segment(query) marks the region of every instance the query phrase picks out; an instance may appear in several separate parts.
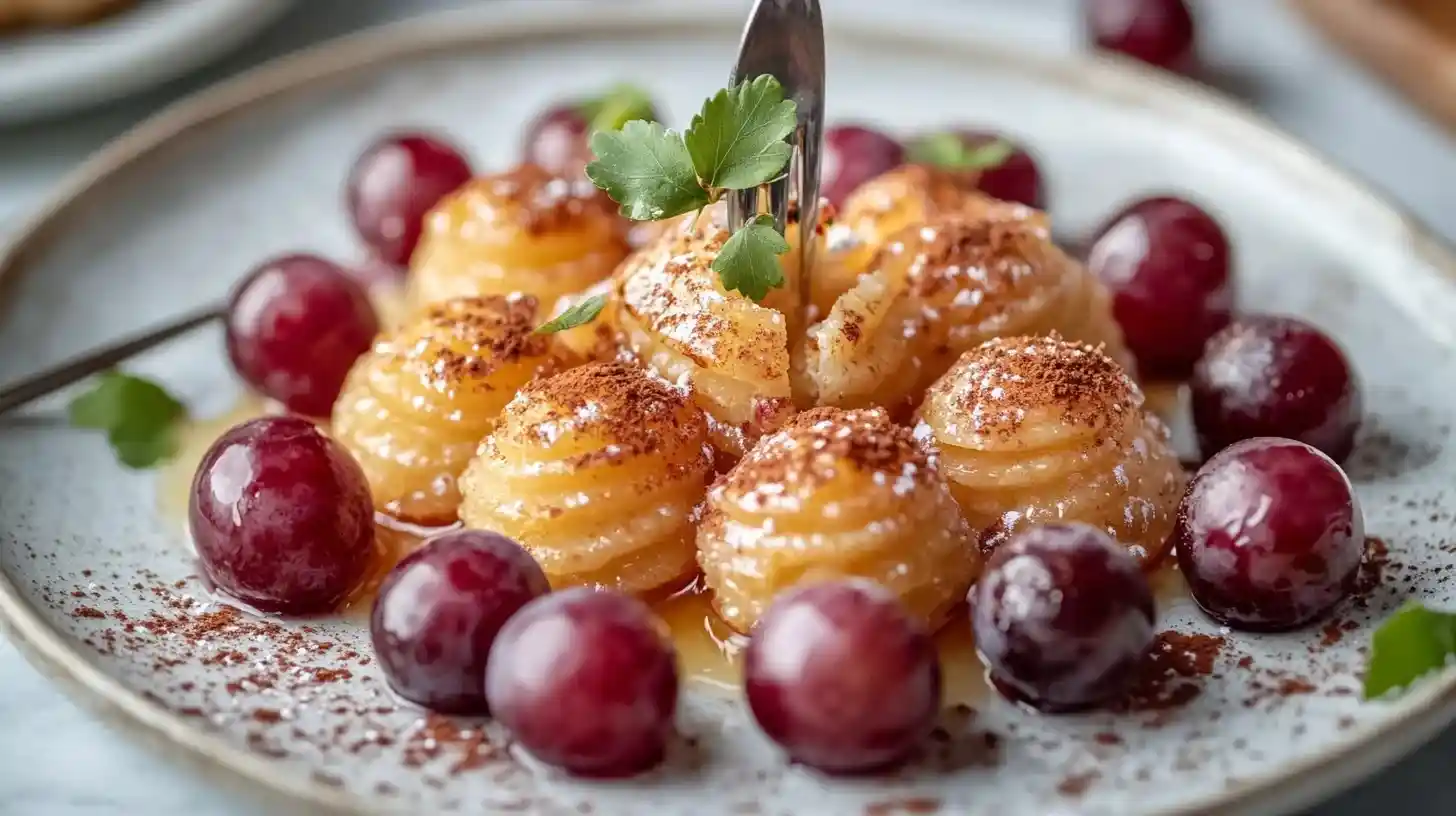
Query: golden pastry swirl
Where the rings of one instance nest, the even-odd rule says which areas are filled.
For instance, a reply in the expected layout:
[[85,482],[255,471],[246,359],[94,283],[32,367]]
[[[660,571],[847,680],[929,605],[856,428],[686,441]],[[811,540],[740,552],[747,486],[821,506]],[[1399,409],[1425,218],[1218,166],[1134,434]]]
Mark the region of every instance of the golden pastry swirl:
[[618,363],[592,363],[528,385],[511,401],[462,478],[461,518],[468,527],[498,531],[519,541],[539,561],[553,586],[596,585],[639,594],[687,580],[696,570],[692,514],[711,480],[713,455],[703,414],[674,389],[633,367]]
[[877,257],[875,269],[838,300],[827,318],[808,329],[803,346],[796,351],[796,385],[819,403],[849,407],[878,404],[901,416],[918,404],[925,388],[964,352],[995,336],[1057,332],[1075,340],[1104,345],[1115,360],[1127,361],[1106,289],[1082,265],[1058,249],[1035,223],[979,219],[950,214],[901,231]]
[[937,446],[951,490],[988,553],[1013,533],[1029,525],[1059,520],[1084,522],[1105,529],[1150,567],[1164,556],[1185,479],[1164,425],[1143,406],[1143,394],[1122,368],[1096,348],[1056,338],[1017,337],[992,340],[965,355],[929,389],[915,434]]
[[381,336],[352,369],[334,409],[332,433],[359,461],[368,479],[378,509],[419,525],[454,523],[460,496],[455,481],[516,390],[534,377],[560,365],[547,337],[532,333],[538,318],[536,300],[530,297],[459,297],[433,306],[399,330]]
[[736,291],[726,291],[712,265],[730,234],[713,218],[706,218],[695,228],[685,220],[625,261],[615,276],[611,318],[627,351],[657,376],[690,390],[693,400],[707,412],[715,446],[732,459],[742,455],[757,437],[779,426],[792,412],[789,376],[789,314],[797,314],[795,282],[772,291],[761,305]]
[[564,295],[581,290],[608,276],[627,253],[623,224],[611,200],[585,180],[556,177],[533,165],[522,165],[506,173],[477,178],[443,200],[426,218],[423,236],[411,262],[408,297],[412,309],[460,295],[526,293],[548,306]]
[[817,408],[798,415],[781,430],[765,438],[711,489],[697,536],[700,564],[722,619],[739,631],[748,632],[777,594],[793,585],[822,578],[856,576],[875,580],[897,594],[913,612],[934,626],[942,623],[948,611],[960,603],[981,569],[982,558],[930,452],[883,411]]
[[825,245],[811,281],[813,305],[820,316],[826,315],[838,298],[853,287],[860,275],[870,271],[876,255],[902,230],[945,215],[958,214],[969,219],[996,222],[1022,222],[1042,236],[1050,240],[1050,226],[1045,213],[1021,204],[997,200],[976,191],[977,174],[960,173],[919,165],[904,165],[862,184],[846,200],[826,232]]

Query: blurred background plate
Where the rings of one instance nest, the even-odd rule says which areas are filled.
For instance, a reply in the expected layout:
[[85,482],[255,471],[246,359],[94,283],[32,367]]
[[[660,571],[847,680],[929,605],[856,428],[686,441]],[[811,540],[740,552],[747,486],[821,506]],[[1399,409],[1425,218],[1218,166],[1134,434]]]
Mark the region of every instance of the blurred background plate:
[[135,7],[94,23],[73,28],[48,30],[22,30],[0,33],[0,125],[83,108],[138,91],[177,76],[238,46],[289,7],[292,0],[146,0]]

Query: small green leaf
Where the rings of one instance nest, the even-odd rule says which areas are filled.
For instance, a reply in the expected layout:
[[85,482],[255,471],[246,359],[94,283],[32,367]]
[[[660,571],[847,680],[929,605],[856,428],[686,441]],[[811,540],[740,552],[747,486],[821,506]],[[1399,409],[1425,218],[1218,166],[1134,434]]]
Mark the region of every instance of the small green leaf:
[[1447,666],[1456,654],[1456,614],[1432,610],[1416,602],[1409,602],[1384,622],[1374,634],[1364,681],[1364,695],[1366,699],[1378,698],[1396,689],[1404,689],[1423,676]]
[[586,298],[570,307],[561,314],[536,329],[536,333],[543,334],[552,334],[570,329],[590,322],[598,316],[606,304],[606,297],[599,295],[595,295]]
[[769,290],[784,285],[783,270],[778,257],[788,251],[790,247],[784,236],[775,230],[773,217],[766,215],[759,215],[732,235],[722,248],[712,267],[719,275],[725,289],[738,291],[756,302],[764,298]]
[[664,129],[662,125],[643,121],[630,121],[619,131],[598,131],[591,136],[591,147],[596,157],[586,168],[588,178],[620,205],[622,215],[636,221],[661,220],[699,209],[709,203],[708,193],[698,181],[687,149],[680,134]]
[[705,186],[715,189],[749,189],[776,178],[789,162],[793,150],[785,140],[796,129],[796,103],[785,99],[783,86],[771,75],[762,75],[733,87],[722,90],[706,101],[700,113],[694,117],[683,137],[697,174]]
[[106,431],[110,442],[119,460],[128,467],[139,468],[150,467],[170,457],[177,451],[176,426],[186,415],[186,407],[159,385],[148,380],[118,372],[109,372],[100,376],[93,387],[73,400],[68,409],[73,426]]
[[588,121],[589,132],[621,130],[628,122],[636,120],[654,121],[658,118],[654,103],[648,92],[638,86],[622,83],[610,88],[600,96],[582,101],[577,107],[582,116]]
[[909,160],[914,163],[931,165],[951,170],[969,171],[994,169],[1005,163],[1015,152],[1014,145],[1001,139],[979,144],[971,144],[961,135],[950,132],[939,132],[921,138],[911,143],[907,152]]

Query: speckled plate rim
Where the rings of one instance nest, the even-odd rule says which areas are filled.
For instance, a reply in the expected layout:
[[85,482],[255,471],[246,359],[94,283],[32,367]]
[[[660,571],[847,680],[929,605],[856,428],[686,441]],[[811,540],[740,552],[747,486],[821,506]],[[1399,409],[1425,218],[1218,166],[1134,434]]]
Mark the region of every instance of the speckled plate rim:
[[[0,244],[0,298],[8,278],[24,270],[28,254],[67,228],[67,219],[94,187],[134,162],[213,122],[247,116],[254,105],[285,93],[395,60],[464,47],[516,46],[541,39],[588,39],[641,32],[701,32],[707,26],[732,29],[741,23],[742,3],[684,4],[507,0],[484,7],[432,15],[339,39],[272,62],[177,103],[119,137],[70,174],[30,220]],[[1370,186],[1320,157],[1242,105],[1197,84],[1109,56],[1066,58],[996,47],[961,32],[964,28],[859,13],[826,20],[831,36],[896,48],[931,49],[1020,72],[1109,103],[1140,108],[1176,119],[1265,162],[1360,215],[1378,234],[1403,237],[1410,253],[1435,269],[1456,288],[1456,253],[1424,225],[1377,195]],[[9,575],[0,570],[0,627],[39,670],[59,683],[76,699],[116,727],[191,763],[207,776],[316,810],[355,813],[377,812],[377,804],[326,785],[279,777],[274,764],[205,731],[120,683],[86,656],[84,647],[46,622]],[[1306,805],[1358,783],[1433,738],[1456,717],[1456,671],[1454,667],[1423,682],[1395,704],[1391,716],[1327,750],[1160,815],[1280,813]]]

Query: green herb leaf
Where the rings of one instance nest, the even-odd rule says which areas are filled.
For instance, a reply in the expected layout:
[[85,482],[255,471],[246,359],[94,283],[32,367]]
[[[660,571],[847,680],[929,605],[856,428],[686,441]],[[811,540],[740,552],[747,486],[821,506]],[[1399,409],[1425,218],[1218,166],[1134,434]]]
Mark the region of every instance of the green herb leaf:
[[683,136],[698,176],[708,188],[738,190],[752,188],[778,177],[790,159],[792,148],[785,140],[796,128],[796,103],[784,99],[784,89],[773,76],[762,75],[754,79],[720,91],[707,101]]
[[1000,139],[977,145],[973,145],[960,135],[952,132],[939,132],[921,138],[911,143],[907,151],[908,159],[914,163],[931,165],[951,170],[969,171],[994,169],[1005,163],[1015,152],[1015,148],[1011,143]]
[[1456,614],[1432,610],[1416,602],[1409,602],[1384,622],[1374,634],[1364,681],[1364,695],[1367,700],[1380,697],[1396,689],[1404,689],[1423,676],[1447,666],[1456,655]]
[[186,415],[186,407],[159,385],[145,379],[118,372],[109,372],[100,376],[92,388],[72,401],[69,407],[70,422],[77,427],[104,430],[119,460],[129,467],[141,469],[150,467],[172,456],[177,450],[176,426]]
[[690,156],[680,134],[664,129],[662,125],[643,121],[630,121],[619,131],[598,131],[591,136],[591,148],[597,158],[587,165],[586,172],[594,184],[608,193],[619,205],[623,216],[636,221],[662,220],[699,209],[709,203],[709,195],[697,179]]
[[578,111],[588,121],[589,132],[621,130],[628,122],[636,120],[656,121],[658,117],[653,101],[649,93],[638,86],[623,83],[611,87],[601,96],[585,100],[578,104]]
[[718,273],[725,288],[730,291],[736,290],[755,301],[761,301],[770,289],[782,286],[784,282],[783,270],[778,257],[790,249],[789,243],[774,227],[774,219],[768,215],[760,215],[731,235],[711,267]]
[[590,322],[598,316],[606,304],[606,297],[599,295],[595,295],[586,298],[570,307],[561,314],[536,329],[536,333],[543,334],[552,334],[570,329]]

